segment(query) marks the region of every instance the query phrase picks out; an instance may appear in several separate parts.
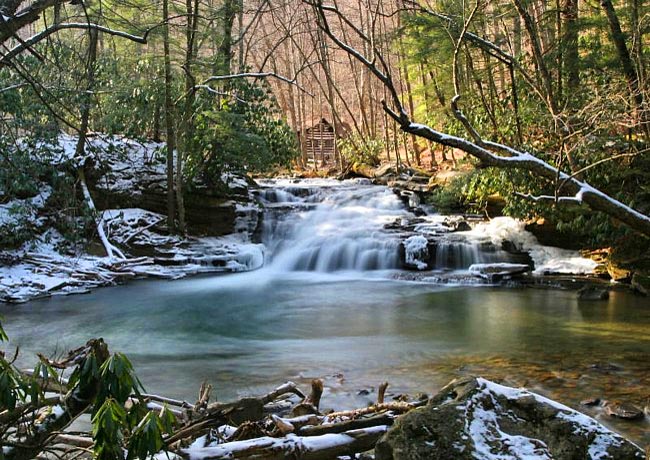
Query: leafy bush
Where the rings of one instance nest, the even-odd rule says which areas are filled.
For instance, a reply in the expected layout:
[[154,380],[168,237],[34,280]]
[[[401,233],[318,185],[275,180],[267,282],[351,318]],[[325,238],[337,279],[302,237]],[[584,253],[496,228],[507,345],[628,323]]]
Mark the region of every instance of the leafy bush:
[[338,141],[338,147],[345,161],[352,163],[363,164],[374,167],[380,164],[380,156],[385,150],[385,144],[383,140],[379,139],[364,139],[357,134],[353,134]]
[[222,174],[229,171],[240,172],[264,172],[278,165],[287,166],[299,155],[295,135],[288,125],[280,117],[268,90],[254,83],[243,80],[234,80],[226,85],[222,92],[233,94],[233,97],[223,97],[215,99],[212,94],[201,94],[197,101],[197,114],[195,118],[195,131],[189,158],[187,160],[187,174],[192,179],[199,180],[208,185],[219,185]]

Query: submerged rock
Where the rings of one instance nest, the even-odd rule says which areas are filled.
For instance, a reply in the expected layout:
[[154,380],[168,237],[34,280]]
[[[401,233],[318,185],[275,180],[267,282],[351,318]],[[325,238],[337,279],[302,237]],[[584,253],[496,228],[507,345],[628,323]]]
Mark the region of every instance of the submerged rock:
[[428,405],[404,415],[379,441],[375,450],[377,460],[451,460],[516,460],[520,459],[559,460],[624,460],[643,459],[644,455],[640,448],[604,427],[593,419],[572,409],[529,391],[503,386],[481,378],[468,378],[453,381],[432,398]]
[[650,293],[650,276],[643,275],[639,273],[635,273],[632,278],[631,283],[632,288],[635,292],[644,296],[648,296]]
[[622,402],[614,402],[607,402],[605,405],[605,411],[609,416],[614,417],[630,420],[638,420],[644,418],[644,414],[643,410],[631,404],[626,403]]
[[609,300],[609,293],[608,289],[605,289],[594,286],[586,286],[578,290],[578,299],[581,300],[592,301],[605,300]]

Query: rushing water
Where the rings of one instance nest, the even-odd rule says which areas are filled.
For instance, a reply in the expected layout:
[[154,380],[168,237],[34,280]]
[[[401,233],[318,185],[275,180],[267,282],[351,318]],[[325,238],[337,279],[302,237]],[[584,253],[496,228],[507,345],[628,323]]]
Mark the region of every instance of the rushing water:
[[[262,393],[290,378],[306,386],[311,378],[325,379],[324,407],[349,407],[362,405],[375,398],[374,388],[387,379],[393,394],[435,391],[456,375],[479,374],[515,385],[523,385],[587,412],[643,444],[650,444],[649,423],[611,421],[598,409],[581,408],[578,401],[590,396],[647,405],[650,382],[650,300],[615,291],[607,302],[578,302],[573,291],[456,286],[398,281],[390,278],[401,263],[400,246],[404,234],[388,224],[413,218],[392,192],[382,188],[358,187],[303,188],[286,186],[260,192],[269,208],[261,238],[269,249],[266,267],[255,272],[194,278],[170,282],[144,281],[118,287],[99,289],[88,295],[48,299],[3,309],[7,332],[26,358],[38,350],[59,354],[93,337],[103,336],[111,348],[129,354],[147,390],[194,401],[201,381],[213,382],[218,399],[227,400],[243,394]],[[488,256],[497,261],[500,251],[483,251],[476,245],[473,260],[453,265],[459,268]],[[435,227],[435,219],[424,224]]]

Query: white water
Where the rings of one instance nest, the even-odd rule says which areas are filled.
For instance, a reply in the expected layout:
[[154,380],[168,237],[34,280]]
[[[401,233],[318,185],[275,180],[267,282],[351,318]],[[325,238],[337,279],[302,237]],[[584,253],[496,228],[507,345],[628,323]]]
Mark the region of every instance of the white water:
[[[270,266],[276,271],[310,271],[321,272],[385,270],[400,268],[399,253],[401,241],[398,235],[392,235],[384,229],[385,225],[410,215],[395,194],[389,189],[356,182],[341,183],[334,182],[314,187],[309,184],[287,187],[280,191],[276,188],[268,189],[261,194],[261,198],[271,209],[280,208],[277,213],[269,212],[265,215],[265,225],[262,240],[271,250]],[[287,207],[298,205],[292,212],[287,213]]]
[[[537,273],[590,273],[596,264],[579,256],[578,252],[540,246],[534,236],[525,230],[523,223],[506,217],[475,225],[471,231],[452,232],[457,217],[434,215],[417,217],[407,209],[396,193],[386,187],[372,185],[367,181],[302,180],[263,181],[259,196],[265,208],[261,239],[267,249],[266,272],[279,273],[316,272],[322,274],[353,273],[357,276],[374,272],[407,268],[411,270],[466,273],[473,264],[494,264],[531,262],[526,255],[530,255]],[[513,253],[501,248],[506,241],[520,253]]]

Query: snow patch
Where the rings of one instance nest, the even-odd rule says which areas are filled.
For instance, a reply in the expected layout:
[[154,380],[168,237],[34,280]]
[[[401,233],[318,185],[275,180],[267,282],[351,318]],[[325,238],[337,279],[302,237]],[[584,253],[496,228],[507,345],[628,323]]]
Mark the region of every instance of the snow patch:
[[529,253],[535,265],[534,273],[538,274],[549,273],[588,274],[592,273],[598,264],[594,261],[580,256],[579,252],[553,247],[540,245],[534,235],[525,230],[525,223],[509,217],[498,217],[486,222],[477,224],[473,230],[465,233],[478,239],[488,239],[498,248],[505,241],[513,243],[518,249]]
[[425,270],[428,266],[424,259],[428,258],[428,241],[423,235],[415,235],[406,239],[403,243],[405,250],[405,259],[407,264],[414,265],[420,270]]

